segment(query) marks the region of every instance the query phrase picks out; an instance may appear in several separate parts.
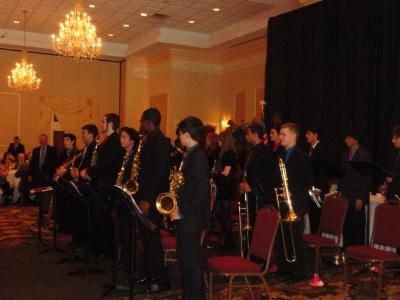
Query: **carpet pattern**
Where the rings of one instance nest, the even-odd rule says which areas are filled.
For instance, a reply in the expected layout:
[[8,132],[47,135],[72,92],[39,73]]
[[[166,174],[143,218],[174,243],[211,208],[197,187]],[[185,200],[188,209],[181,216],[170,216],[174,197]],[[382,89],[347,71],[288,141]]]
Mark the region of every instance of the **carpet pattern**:
[[[359,275],[350,277],[351,281],[345,293],[342,286],[342,273],[340,269],[329,264],[325,264],[325,271],[322,275],[326,285],[321,288],[313,288],[309,286],[304,282],[293,284],[289,283],[281,277],[271,274],[266,278],[272,293],[273,299],[282,300],[290,299],[294,300],[315,299],[327,300],[354,299],[375,299],[376,291],[376,279],[375,275]],[[17,249],[29,247],[33,249],[38,246],[39,242],[35,236],[37,219],[37,207],[9,206],[7,207],[0,207],[0,249],[8,249],[12,248]],[[177,299],[181,293],[179,272],[175,263],[171,263],[168,267],[173,288],[169,291],[162,294],[151,296],[145,294],[139,289],[135,295],[135,299],[146,299],[150,300],[167,299]],[[384,278],[383,298],[391,300],[400,299],[400,282],[399,277],[394,274],[388,273]],[[223,299],[227,299],[227,280],[221,277],[216,277],[215,282],[214,299],[218,300]],[[246,288],[236,288],[233,293],[233,299],[238,300],[251,299]],[[110,299],[127,299],[124,293],[110,294]],[[264,290],[255,290],[256,299],[267,299],[263,296]],[[52,233],[48,230],[44,230],[43,235],[44,239],[50,240]],[[68,238],[61,236],[59,240],[61,245],[65,243]],[[52,268],[51,263],[48,265],[42,265],[41,268]],[[68,297],[59,294],[58,299],[68,299]],[[119,277],[127,280],[126,274]],[[105,281],[97,283],[99,287]],[[97,298],[98,294],[94,294],[93,299]],[[61,259],[63,254],[53,254],[58,255]],[[85,299],[91,299],[91,297],[85,297]],[[210,253],[210,255],[215,255],[215,253]],[[312,260],[309,265],[312,266]],[[67,276],[65,280],[69,280]],[[34,295],[31,299],[35,299]]]

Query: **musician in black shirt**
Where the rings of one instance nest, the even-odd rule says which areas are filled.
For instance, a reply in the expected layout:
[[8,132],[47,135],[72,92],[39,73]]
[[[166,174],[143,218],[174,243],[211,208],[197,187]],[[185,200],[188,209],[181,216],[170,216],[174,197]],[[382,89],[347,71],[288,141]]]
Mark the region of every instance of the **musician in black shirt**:
[[200,145],[203,135],[204,126],[200,119],[193,117],[187,117],[178,124],[178,134],[182,144],[186,149],[184,160],[183,171],[184,183],[178,192],[178,207],[170,216],[171,221],[177,221],[177,248],[178,262],[180,267],[183,284],[183,300],[205,300],[205,293],[201,254],[201,241],[205,231],[209,228],[210,222],[210,188],[209,183],[210,175],[208,166],[207,157]]
[[161,116],[159,111],[153,107],[143,112],[141,122],[141,128],[145,138],[140,155],[140,169],[138,178],[139,190],[135,197],[143,214],[147,216],[151,222],[153,228],[150,230],[139,224],[140,235],[142,240],[144,259],[144,277],[138,279],[137,283],[141,284],[146,283],[151,283],[148,292],[159,292],[163,290],[169,289],[170,285],[166,268],[164,264],[164,254],[161,240],[160,229],[163,216],[156,210],[156,199],[158,195],[169,190],[170,158],[170,146],[166,138],[160,129]]

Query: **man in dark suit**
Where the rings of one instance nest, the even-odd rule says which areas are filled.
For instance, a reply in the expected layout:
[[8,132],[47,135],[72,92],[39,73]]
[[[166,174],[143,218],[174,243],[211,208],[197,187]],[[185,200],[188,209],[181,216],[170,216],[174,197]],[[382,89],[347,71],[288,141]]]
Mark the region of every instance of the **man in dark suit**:
[[164,265],[164,255],[163,248],[161,243],[160,228],[162,220],[162,215],[156,210],[156,199],[158,195],[169,190],[170,158],[170,146],[166,138],[160,129],[161,116],[159,111],[154,108],[149,108],[143,112],[141,120],[141,129],[145,137],[140,156],[140,169],[138,178],[139,190],[135,197],[139,204],[141,210],[149,219],[154,226],[151,231],[147,229],[139,223],[139,227],[144,251],[144,277],[138,279],[136,282],[140,284],[147,283],[151,284],[148,292],[158,292],[164,290],[169,289],[170,285],[167,271]]
[[[309,158],[311,162],[312,169],[313,175],[313,186],[320,190],[321,190],[320,196],[322,199],[327,190],[327,180],[324,168],[324,166],[327,162],[327,156],[322,144],[319,139],[319,132],[317,128],[310,127],[307,130],[305,135],[307,142],[310,146],[308,153]],[[312,233],[316,233],[318,228],[320,217],[320,209],[311,201],[309,212],[310,227]]]
[[[71,168],[71,174],[72,178],[77,184],[83,194],[85,194],[84,189],[87,185],[85,180],[80,176],[80,171],[87,169],[91,165],[92,159],[92,155],[96,145],[96,138],[99,134],[97,126],[93,124],[87,124],[82,127],[81,132],[81,136],[85,147],[84,147],[81,158],[77,159],[75,164],[75,168]],[[88,218],[87,209],[88,209],[86,204],[77,201],[75,204],[76,205],[75,212],[75,224],[73,233],[74,235],[74,241],[77,246],[81,246],[86,243],[87,239],[87,226]]]
[[30,165],[31,175],[35,186],[46,185],[52,177],[56,167],[57,159],[57,149],[47,144],[48,142],[48,138],[46,134],[41,134],[39,137],[39,147],[34,148]]
[[92,219],[89,221],[93,224],[92,243],[92,249],[95,254],[100,254],[111,255],[113,251],[113,236],[114,228],[111,213],[109,209],[115,203],[111,203],[109,199],[111,187],[115,184],[123,156],[123,149],[120,144],[118,132],[120,124],[119,116],[113,113],[107,113],[102,120],[102,131],[105,136],[105,140],[98,147],[96,161],[92,160],[89,166],[81,171],[82,178],[87,179],[91,179],[91,187],[93,192],[91,195],[99,205],[93,207]]
[[201,148],[199,144],[203,136],[203,124],[200,119],[193,117],[187,117],[180,122],[177,129],[180,141],[187,149],[184,156],[184,160],[183,175],[185,182],[178,192],[178,208],[170,215],[170,219],[177,222],[177,244],[178,260],[183,280],[183,300],[205,300],[205,294],[202,265],[201,246],[201,240],[205,230],[209,229],[210,221],[210,187],[209,183],[210,175],[208,165],[207,156]]
[[25,153],[25,149],[23,144],[20,143],[20,140],[18,136],[15,136],[14,138],[14,142],[9,144],[9,146],[7,152],[11,154],[16,158],[19,153]]
[[341,169],[344,175],[339,181],[338,190],[346,197],[349,202],[349,204],[343,230],[343,246],[345,247],[353,245],[363,245],[365,242],[365,207],[366,203],[369,199],[368,180],[368,175],[362,174],[351,165],[351,161],[371,161],[370,153],[360,147],[359,140],[359,136],[357,132],[349,132],[345,137],[345,143],[348,149],[342,157]]
[[273,185],[276,168],[274,165],[273,152],[263,143],[264,127],[257,123],[252,123],[247,127],[246,140],[252,147],[252,148],[245,161],[244,172],[245,170],[245,179],[241,186],[241,193],[248,193],[250,220],[251,226],[254,226],[257,210],[268,204],[273,204]]
[[394,195],[400,196],[400,125],[398,125],[394,127],[392,132],[393,136],[392,141],[394,147],[397,151],[396,157],[394,162],[393,173],[391,177],[387,178],[387,182],[389,183],[388,188],[387,195],[387,199],[392,200],[396,199]]
[[[293,281],[305,280],[305,254],[306,250],[303,238],[304,226],[304,215],[308,212],[309,206],[309,201],[308,189],[312,186],[313,178],[310,161],[307,155],[297,147],[297,141],[299,134],[299,130],[296,124],[292,123],[286,123],[281,126],[280,135],[281,144],[285,150],[285,152],[282,158],[285,163],[288,180],[288,186],[294,211],[298,218],[298,220],[291,223],[296,253],[296,261],[293,263],[287,263],[285,258],[281,257],[279,267],[280,270],[288,272]],[[292,257],[291,248],[290,230],[288,222],[283,222],[283,228],[289,257]],[[281,237],[278,233],[278,243],[277,248],[279,249],[277,253],[284,254]],[[278,184],[279,188],[282,185]]]

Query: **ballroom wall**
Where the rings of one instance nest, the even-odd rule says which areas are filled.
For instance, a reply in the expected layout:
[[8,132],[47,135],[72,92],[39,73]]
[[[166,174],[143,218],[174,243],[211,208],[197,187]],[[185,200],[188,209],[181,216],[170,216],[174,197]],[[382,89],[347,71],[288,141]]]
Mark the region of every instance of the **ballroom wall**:
[[[0,101],[2,117],[0,135],[0,153],[4,152],[6,146],[15,135],[19,135],[28,150],[37,145],[37,138],[40,133],[47,133],[52,140],[52,130],[56,129],[72,132],[79,136],[81,126],[85,123],[93,123],[98,124],[104,113],[109,112],[119,112],[120,80],[120,63],[104,61],[98,61],[82,62],[51,55],[29,53],[28,61],[32,63],[38,75],[42,80],[42,84],[39,90],[34,92],[15,92],[7,87],[7,76],[14,67],[16,62],[22,57],[20,52],[5,50],[0,50]],[[58,122],[53,122],[55,113]]]
[[137,127],[141,112],[150,105],[150,99],[160,95],[167,95],[167,108],[162,117],[167,120],[167,135],[174,139],[176,126],[183,117],[190,115],[195,115],[199,117],[206,123],[216,126],[217,130],[221,130],[221,120],[226,119],[235,119],[237,94],[244,94],[243,113],[245,121],[249,121],[255,118],[259,113],[257,96],[262,98],[264,90],[265,58],[265,40],[260,40],[243,46],[226,51],[210,52],[176,49],[170,49],[159,55],[145,59],[128,58],[123,64],[123,79],[125,87],[122,94],[121,109],[122,118],[124,123]]

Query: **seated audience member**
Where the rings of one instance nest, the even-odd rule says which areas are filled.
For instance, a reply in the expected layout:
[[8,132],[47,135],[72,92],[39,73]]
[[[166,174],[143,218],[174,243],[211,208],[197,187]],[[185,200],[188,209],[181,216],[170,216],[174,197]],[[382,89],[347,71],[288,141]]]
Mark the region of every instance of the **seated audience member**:
[[18,136],[15,136],[13,142],[14,143],[10,143],[8,148],[7,152],[11,154],[16,158],[19,153],[25,153],[25,149],[24,145],[20,143],[20,140]]

